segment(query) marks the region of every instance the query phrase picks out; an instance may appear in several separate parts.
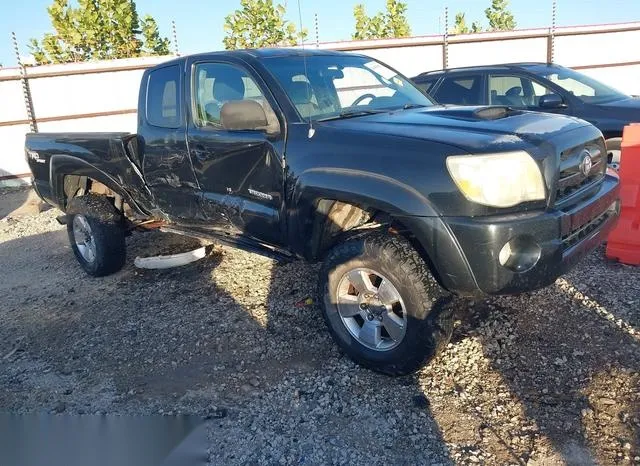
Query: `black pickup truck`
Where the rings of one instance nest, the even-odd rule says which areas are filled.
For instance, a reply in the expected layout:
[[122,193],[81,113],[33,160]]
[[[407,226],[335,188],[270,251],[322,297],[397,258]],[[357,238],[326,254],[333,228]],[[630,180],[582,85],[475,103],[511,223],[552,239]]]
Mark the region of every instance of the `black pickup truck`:
[[608,171],[602,132],[582,120],[503,107],[438,107],[406,78],[383,64],[365,56],[326,51],[264,50],[199,54],[169,61],[144,72],[139,95],[138,133],[87,133],[27,134],[26,155],[34,176],[34,187],[44,200],[62,210],[73,252],[84,269],[94,277],[115,272],[124,265],[126,232],[145,226],[217,241],[286,260],[297,258],[323,262],[318,286],[324,317],[335,340],[346,353],[363,365],[388,374],[405,374],[417,369],[448,341],[452,331],[453,297],[520,293],[547,286],[598,245],[616,221],[619,210],[617,177]]

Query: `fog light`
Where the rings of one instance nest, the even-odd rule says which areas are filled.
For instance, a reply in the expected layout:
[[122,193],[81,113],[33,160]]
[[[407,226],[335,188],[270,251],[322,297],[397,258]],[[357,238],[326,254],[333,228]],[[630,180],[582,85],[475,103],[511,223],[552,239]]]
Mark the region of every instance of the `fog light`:
[[511,240],[504,245],[501,250],[498,258],[501,265],[514,272],[526,272],[536,265],[541,255],[541,248],[534,239],[528,236],[519,236]]

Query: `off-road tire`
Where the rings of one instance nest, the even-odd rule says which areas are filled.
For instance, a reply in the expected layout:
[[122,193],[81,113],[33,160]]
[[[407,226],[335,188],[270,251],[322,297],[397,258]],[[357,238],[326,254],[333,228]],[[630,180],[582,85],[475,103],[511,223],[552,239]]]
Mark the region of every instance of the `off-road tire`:
[[[400,236],[381,233],[373,233],[348,240],[334,247],[328,254],[320,272],[319,289],[323,315],[332,336],[341,349],[356,362],[375,371],[394,376],[407,375],[419,369],[438,354],[449,342],[453,329],[454,313],[452,296],[438,284],[426,263],[409,241]],[[390,280],[400,294],[405,305],[407,318],[406,328],[404,337],[397,346],[387,351],[371,349],[361,343],[350,333],[339,314],[337,304],[338,283],[347,272],[357,268],[367,268],[378,272]]]
[[[126,258],[125,230],[123,226],[123,217],[106,196],[89,194],[73,198],[68,204],[66,212],[67,216],[67,230],[71,247],[76,258],[87,274],[96,277],[105,276],[116,272],[124,266]],[[74,233],[74,220],[75,216],[83,216],[90,227],[92,240],[95,246],[95,258],[91,262],[84,258],[77,246]]]

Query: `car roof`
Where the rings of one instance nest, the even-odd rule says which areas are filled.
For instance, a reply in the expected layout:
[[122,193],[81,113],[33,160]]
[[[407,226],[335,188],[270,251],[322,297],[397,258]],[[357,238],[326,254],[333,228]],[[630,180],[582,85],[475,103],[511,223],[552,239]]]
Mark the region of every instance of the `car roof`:
[[463,67],[452,68],[425,72],[414,77],[413,79],[419,78],[438,77],[444,74],[464,72],[485,71],[503,71],[526,70],[536,72],[552,70],[562,68],[561,66],[552,63],[534,62],[521,62],[519,63],[513,63],[490,65]]
[[342,56],[346,55],[353,56],[357,54],[343,52],[331,50],[304,48],[263,48],[261,49],[244,49],[206,52],[182,56],[166,62],[161,63],[162,66],[168,65],[182,61],[190,57],[206,58],[225,57],[233,57],[242,59],[253,58],[253,59],[308,56],[315,56],[319,55],[326,56]]

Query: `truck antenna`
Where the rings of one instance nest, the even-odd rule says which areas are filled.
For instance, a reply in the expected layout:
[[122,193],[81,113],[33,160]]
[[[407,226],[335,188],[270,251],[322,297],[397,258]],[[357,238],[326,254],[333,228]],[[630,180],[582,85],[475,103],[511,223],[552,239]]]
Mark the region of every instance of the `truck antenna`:
[[[306,80],[307,86],[307,97],[310,102],[311,99],[311,91],[310,82],[308,76],[306,56],[303,31],[303,26],[301,8],[301,0],[297,0],[299,17],[300,33],[300,42],[302,50],[304,69],[304,75]],[[309,115],[308,120],[309,125],[308,138],[312,138],[315,134],[315,130],[313,127],[313,123]]]

